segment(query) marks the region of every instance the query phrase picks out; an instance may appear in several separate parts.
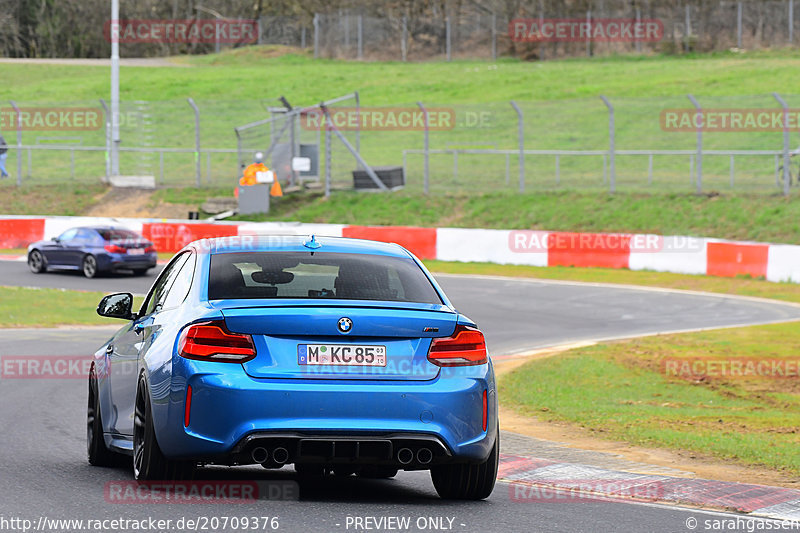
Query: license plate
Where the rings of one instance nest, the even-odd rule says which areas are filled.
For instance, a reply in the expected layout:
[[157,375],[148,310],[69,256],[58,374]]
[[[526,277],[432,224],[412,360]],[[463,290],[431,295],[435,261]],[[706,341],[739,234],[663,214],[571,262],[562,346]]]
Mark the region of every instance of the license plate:
[[386,347],[381,345],[373,345],[369,346],[363,345],[325,344],[300,344],[298,348],[298,365],[329,365],[352,366],[375,366],[382,367],[386,366]]
[[137,248],[139,249],[134,248],[130,248],[127,253],[130,255],[144,255],[145,251],[143,248]]

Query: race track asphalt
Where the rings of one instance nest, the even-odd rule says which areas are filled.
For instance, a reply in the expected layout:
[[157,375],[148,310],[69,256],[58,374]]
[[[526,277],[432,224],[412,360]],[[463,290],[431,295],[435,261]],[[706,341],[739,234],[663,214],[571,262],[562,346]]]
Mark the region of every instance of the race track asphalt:
[[[35,528],[41,519],[170,519],[208,517],[279,517],[279,531],[437,531],[502,532],[553,531],[576,532],[618,531],[631,532],[672,532],[703,531],[703,520],[729,519],[733,516],[696,510],[622,502],[533,503],[516,501],[508,483],[499,483],[493,495],[485,502],[450,502],[438,500],[427,472],[401,473],[393,481],[330,477],[318,483],[299,480],[290,468],[270,472],[261,468],[203,469],[202,479],[287,483],[299,498],[288,501],[263,501],[234,504],[123,504],[106,501],[112,486],[132,480],[130,468],[94,468],[85,459],[86,380],[82,379],[0,379],[0,530],[12,530],[14,518],[31,520]],[[588,285],[447,276],[437,276],[456,306],[481,324],[494,355],[583,340],[699,328],[800,319],[800,307],[726,297]],[[0,359],[12,356],[89,355],[114,332],[113,320],[108,328],[29,330],[0,330]],[[155,275],[142,278],[117,277],[88,280],[72,274],[30,275],[24,263],[0,262],[0,285],[47,286],[85,290],[146,292]],[[352,523],[365,518],[408,517],[412,521],[409,529],[371,527],[375,522]],[[58,528],[46,523],[42,531],[78,531],[76,526]],[[428,518],[440,519],[442,527],[434,528]],[[701,527],[687,528],[695,518]],[[173,522],[168,531],[179,531]]]

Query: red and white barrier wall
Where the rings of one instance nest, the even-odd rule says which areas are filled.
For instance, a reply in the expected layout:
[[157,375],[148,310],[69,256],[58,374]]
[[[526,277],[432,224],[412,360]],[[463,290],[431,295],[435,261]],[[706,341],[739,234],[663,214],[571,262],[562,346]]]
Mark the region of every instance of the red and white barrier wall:
[[260,223],[236,222],[205,222],[145,219],[118,219],[87,217],[1,217],[0,222],[0,248],[24,248],[28,243],[57,236],[68,228],[83,225],[109,225],[124,226],[141,233],[154,242],[158,251],[175,252],[194,239],[242,235],[315,235],[361,238],[401,244],[422,259],[538,266],[566,266],[620,268],[731,277],[742,276],[800,283],[800,246],[728,241],[716,239],[676,236],[554,232],[543,231],[336,225],[271,222]]

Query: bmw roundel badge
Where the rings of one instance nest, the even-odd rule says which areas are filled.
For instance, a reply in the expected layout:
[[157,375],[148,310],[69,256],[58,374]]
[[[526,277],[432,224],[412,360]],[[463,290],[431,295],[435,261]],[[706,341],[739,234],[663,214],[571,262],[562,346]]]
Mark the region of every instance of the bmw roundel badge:
[[338,322],[338,328],[341,333],[348,333],[352,330],[353,323],[351,319],[346,317],[341,317]]

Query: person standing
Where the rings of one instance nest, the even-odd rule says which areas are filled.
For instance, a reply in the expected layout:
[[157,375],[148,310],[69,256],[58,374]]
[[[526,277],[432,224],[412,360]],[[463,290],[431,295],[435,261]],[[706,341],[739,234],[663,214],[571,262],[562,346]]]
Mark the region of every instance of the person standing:
[[6,169],[5,163],[7,158],[8,152],[8,146],[5,140],[1,134],[0,136],[0,178],[5,178],[9,176],[9,174]]

